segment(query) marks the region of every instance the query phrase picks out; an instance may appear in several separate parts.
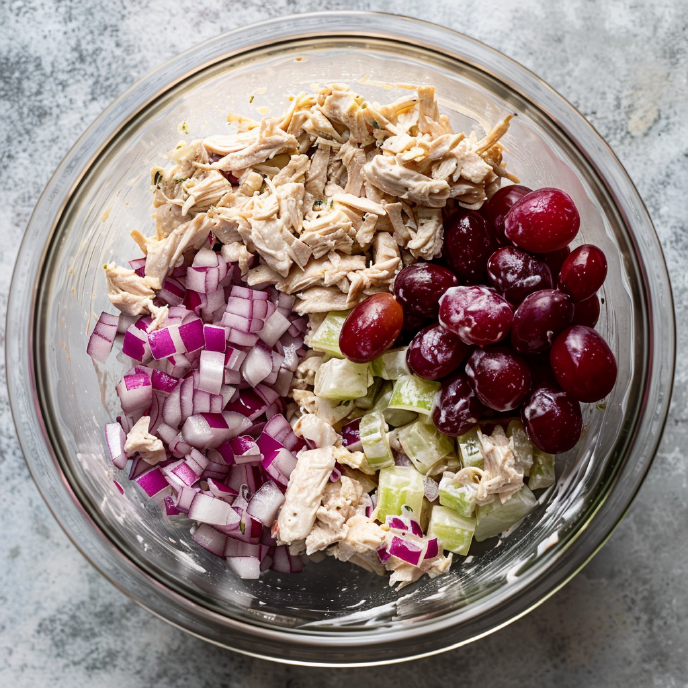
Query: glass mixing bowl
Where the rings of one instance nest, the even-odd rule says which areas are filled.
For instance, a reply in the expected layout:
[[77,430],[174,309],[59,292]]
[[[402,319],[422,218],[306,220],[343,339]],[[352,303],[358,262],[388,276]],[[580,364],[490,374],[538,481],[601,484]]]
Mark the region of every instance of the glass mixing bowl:
[[[286,662],[323,665],[367,665],[432,654],[474,640],[526,613],[569,580],[605,541],[630,504],[653,459],[667,413],[673,377],[674,325],[670,286],[658,239],[638,194],[615,156],[581,115],[535,76],[490,48],[449,30],[406,18],[368,13],[322,13],[282,18],[222,35],[176,58],[139,82],[105,111],[78,141],[47,186],[29,223],[14,273],[8,313],[7,366],[12,409],[26,460],[43,497],[74,544],[114,585],[158,616],[210,642],[245,653]],[[472,557],[445,576],[419,582],[395,594],[385,579],[330,559],[307,567],[302,575],[265,574],[259,581],[240,581],[217,559],[191,541],[186,527],[168,523],[107,460],[102,427],[118,413],[114,384],[127,365],[112,356],[107,366],[95,366],[84,350],[99,311],[110,310],[101,265],[112,260],[121,264],[138,253],[128,234],[133,229],[152,231],[148,172],[179,140],[178,123],[188,122],[190,139],[225,130],[227,111],[250,114],[281,111],[288,95],[328,81],[348,82],[368,98],[385,102],[406,93],[403,84],[433,83],[456,129],[485,129],[509,112],[517,114],[505,139],[509,166],[529,187],[560,186],[573,196],[582,216],[580,241],[601,245],[610,262],[599,329],[617,356],[619,379],[606,403],[585,408],[586,433],[575,449],[557,460],[558,483],[539,498],[540,505],[510,536],[476,547]]]

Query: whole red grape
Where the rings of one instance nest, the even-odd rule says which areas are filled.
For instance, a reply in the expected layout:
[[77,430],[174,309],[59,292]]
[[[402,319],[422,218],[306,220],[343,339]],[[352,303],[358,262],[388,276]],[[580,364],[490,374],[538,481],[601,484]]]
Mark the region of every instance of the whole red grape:
[[412,373],[420,377],[431,380],[436,380],[446,376],[453,372],[466,357],[470,349],[458,336],[446,330],[439,324],[433,324],[418,332],[407,348],[406,358],[408,367]]
[[554,384],[544,384],[533,391],[525,398],[521,411],[521,417],[529,438],[542,451],[553,454],[561,453],[570,450],[578,441],[582,431],[582,415],[579,403],[567,393]]
[[433,417],[433,422],[439,431],[450,436],[459,436],[471,429],[478,421],[486,409],[477,397],[467,378],[466,374],[462,372],[455,375],[444,382],[440,391],[437,396]]
[[401,305],[407,317],[412,315],[418,318],[436,318],[439,310],[439,299],[446,290],[459,284],[455,275],[448,269],[438,265],[427,263],[416,263],[402,269],[396,277],[394,283],[394,296]]
[[607,273],[607,263],[604,251],[593,245],[587,244],[578,247],[567,257],[562,266],[559,275],[558,286],[560,290],[568,294],[574,302],[584,301],[594,295],[603,284]]
[[503,347],[492,347],[485,349],[474,349],[466,364],[466,374],[480,401],[486,406],[497,411],[509,411],[518,407],[529,390],[531,383],[530,371],[528,365],[524,359],[507,348]]
[[505,217],[505,236],[517,246],[533,253],[548,253],[560,250],[569,244],[577,235],[580,224],[580,217],[576,207],[569,195],[563,191],[555,188],[542,188],[528,194],[514,204]]
[[600,302],[598,296],[595,294],[585,300],[574,304],[574,315],[571,325],[582,325],[594,328],[598,321],[600,313]]
[[617,373],[617,366],[614,355],[602,336],[590,327],[575,325],[562,332],[555,341],[550,352],[551,366],[558,383],[566,392],[579,401],[588,403],[599,401],[610,393],[616,381]]
[[514,247],[502,247],[490,256],[487,265],[487,271],[490,281],[504,297],[508,301],[514,305],[518,305],[527,296],[535,291],[552,288],[552,277],[548,266],[525,251]]
[[548,289],[536,292],[530,295],[519,305],[514,314],[511,335],[511,344],[516,351],[526,354],[532,354],[541,352],[549,348],[557,335],[570,325],[574,312],[574,306],[567,295],[555,289]]
[[507,213],[516,202],[533,190],[523,185],[509,185],[498,190],[487,203],[483,205],[483,213],[491,223],[498,241],[503,245],[512,243],[506,237],[504,233],[504,220]]
[[453,271],[461,280],[468,284],[479,284],[485,282],[486,268],[488,257],[498,248],[498,244],[485,218],[475,211],[463,211],[449,217],[445,226],[444,252]]

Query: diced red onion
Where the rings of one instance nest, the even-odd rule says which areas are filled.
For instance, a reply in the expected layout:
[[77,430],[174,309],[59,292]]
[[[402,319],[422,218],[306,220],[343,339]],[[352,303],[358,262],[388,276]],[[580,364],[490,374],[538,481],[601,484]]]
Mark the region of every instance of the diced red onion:
[[341,430],[342,444],[350,451],[362,451],[362,446],[359,429],[360,427],[360,417],[344,425]]
[[117,334],[124,335],[129,328],[138,320],[139,316],[135,316],[119,313],[118,319]]
[[288,486],[289,478],[297,463],[296,457],[287,449],[283,447],[271,455],[264,458],[261,463],[263,467],[266,471],[274,480],[283,485]]
[[381,563],[386,563],[389,559],[391,555],[390,554],[386,546],[382,545],[377,551],[378,557]]
[[414,566],[418,566],[422,558],[426,548],[421,543],[398,536],[393,536],[392,540],[389,547],[389,554],[396,557],[401,560]]
[[430,502],[434,502],[439,496],[439,487],[437,482],[427,475],[423,476],[424,488],[424,495]]
[[170,493],[170,487],[161,470],[157,466],[135,478],[135,482],[143,489],[150,498],[156,498],[156,501],[161,500]]
[[230,442],[234,455],[234,460],[236,464],[253,463],[261,460],[262,458],[260,450],[254,439],[246,434],[232,439]]
[[197,350],[203,348],[204,344],[203,327],[203,322],[200,318],[196,318],[187,322],[180,326],[179,333],[187,352],[192,352]]
[[227,536],[214,529],[212,526],[202,522],[193,532],[191,536],[193,540],[207,550],[219,557],[223,557],[227,539]]
[[214,497],[221,499],[223,499],[229,503],[235,499],[237,492],[219,480],[210,478],[207,480],[208,484],[209,490]]
[[126,441],[126,435],[119,423],[110,423],[105,425],[105,435],[110,457],[115,467],[121,470],[126,466],[127,461],[127,457],[124,451],[124,445]]
[[148,340],[153,357],[157,360],[179,353],[185,353],[186,349],[185,345],[181,338],[179,325],[170,325],[148,333]]
[[239,493],[242,485],[247,485],[250,492],[253,493],[260,485],[260,473],[256,465],[248,464],[232,465],[227,482],[228,486]]
[[190,488],[182,486],[177,493],[175,505],[178,510],[188,514],[191,505],[195,497],[199,492],[199,488]]
[[266,526],[270,526],[276,518],[277,513],[285,498],[284,495],[274,482],[268,481],[263,484],[253,495],[248,503],[247,512],[248,514],[259,521]]
[[193,415],[185,420],[182,430],[182,435],[185,442],[198,449],[216,448],[225,441],[236,436],[251,425],[250,420],[242,414],[230,411],[219,414],[212,413]]
[[340,469],[336,464],[330,475],[329,480],[332,482],[338,482],[341,478],[342,473]]
[[146,332],[139,328],[134,322],[126,331],[124,337],[122,351],[123,354],[130,357],[135,360],[142,362],[149,360],[152,356]]
[[152,372],[151,377],[152,386],[154,390],[164,394],[170,394],[177,386],[179,382],[178,379],[158,369],[154,369]]
[[227,502],[199,492],[195,494],[189,509],[189,518],[198,521],[212,525],[225,526],[229,526],[239,522],[240,518],[236,512]]
[[227,339],[228,343],[243,346],[251,347],[255,345],[258,340],[258,336],[255,334],[247,334],[234,329],[229,329]]
[[289,330],[291,324],[288,319],[283,316],[279,311],[275,311],[270,317],[265,320],[262,329],[257,333],[261,340],[268,346],[273,347],[283,334]]
[[228,566],[232,572],[242,579],[257,579],[260,577],[261,563],[259,559],[255,557],[227,557],[226,559]]
[[265,292],[236,285],[231,287],[231,296],[247,299],[264,300],[268,300],[269,295]]
[[258,395],[252,388],[241,392],[236,400],[231,401],[226,407],[226,411],[234,411],[242,414],[252,421],[262,414],[268,406],[265,400]]
[[180,281],[170,277],[167,277],[163,283],[162,288],[158,293],[158,297],[165,303],[170,306],[179,306],[183,301],[185,296],[186,290],[185,286]]
[[220,352],[224,353],[226,350],[226,330],[224,327],[220,326],[205,324],[203,327],[205,347],[205,351],[216,352]]
[[179,428],[182,421],[181,398],[181,390],[183,381],[174,387],[165,400],[162,411],[162,417],[165,424],[173,428]]
[[175,498],[170,495],[164,497],[162,506],[164,511],[164,514],[168,517],[174,517],[185,514],[175,505]]
[[146,258],[133,259],[128,262],[132,270],[136,271],[136,274],[142,277],[145,276],[145,270]]
[[101,363],[105,363],[111,351],[117,333],[117,329],[119,320],[118,316],[102,312],[89,339],[87,347],[87,354],[96,361]]
[[200,355],[200,364],[199,368],[200,372],[199,389],[207,392],[211,394],[219,394],[224,380],[224,367],[225,353],[220,351],[215,351],[203,350]]
[[439,555],[439,547],[437,538],[430,538],[427,542],[427,547],[424,559],[433,559]]
[[150,407],[153,396],[153,391],[150,378],[144,374],[124,375],[116,389],[123,411],[127,414],[134,414]]

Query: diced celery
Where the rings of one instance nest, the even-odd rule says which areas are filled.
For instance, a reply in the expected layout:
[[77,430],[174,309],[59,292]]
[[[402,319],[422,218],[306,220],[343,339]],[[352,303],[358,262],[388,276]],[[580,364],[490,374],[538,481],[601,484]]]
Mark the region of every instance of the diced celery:
[[460,555],[467,555],[476,529],[476,519],[462,516],[452,509],[444,506],[434,505],[432,511],[429,523],[428,532],[429,537],[437,537],[442,548]]
[[364,453],[370,467],[376,470],[394,465],[394,458],[390,447],[386,423],[383,415],[379,412],[374,411],[362,417],[359,426],[359,433]]
[[369,380],[369,365],[355,363],[346,359],[332,358],[321,365],[315,377],[314,394],[322,398],[340,400],[352,400],[367,395]]
[[406,347],[402,349],[395,349],[387,351],[379,357],[372,361],[371,366],[373,374],[377,377],[381,377],[386,380],[396,380],[403,375],[410,375],[406,360]]
[[384,382],[380,395],[375,405],[374,410],[382,412],[388,424],[393,427],[400,427],[409,423],[417,418],[418,414],[410,411],[393,409],[388,408],[393,389],[391,382]]
[[477,525],[475,535],[476,541],[480,542],[484,540],[498,535],[506,530],[533,510],[537,504],[537,500],[530,489],[524,485],[503,504],[497,498],[491,503],[479,506],[477,510]]
[[453,509],[465,518],[470,518],[474,516],[475,510],[475,499],[476,491],[464,485],[454,481],[452,477],[445,477],[443,476],[439,484],[439,504]]
[[389,405],[389,408],[406,410],[424,414],[430,414],[433,406],[434,397],[441,387],[441,383],[423,379],[414,375],[402,375],[395,383]]
[[524,469],[524,475],[528,476],[530,472],[534,457],[534,446],[527,435],[524,426],[520,420],[514,420],[509,423],[506,434],[510,441],[510,445],[518,463]]
[[431,466],[451,452],[453,448],[453,442],[451,438],[441,433],[433,426],[424,423],[420,420],[399,429],[399,440],[405,453],[420,473],[425,474]]
[[458,437],[458,443],[463,467],[472,467],[483,468],[483,464],[484,458],[482,453],[478,436],[478,427],[477,425],[464,434]]
[[383,381],[375,377],[373,383],[368,388],[365,396],[359,398],[353,403],[356,407],[367,410],[372,410],[375,404]]
[[530,476],[528,482],[528,486],[531,490],[542,489],[549,487],[555,483],[555,455],[543,452],[534,446],[533,457],[533,463],[530,469]]
[[339,338],[342,327],[350,311],[333,311],[328,314],[312,338],[310,344],[311,348],[315,350],[327,353],[338,358],[344,358],[339,346]]
[[405,505],[411,508],[414,514],[420,516],[424,495],[424,485],[422,475],[411,466],[392,466],[379,471],[379,476],[377,498],[377,519],[384,522],[388,515],[401,515]]

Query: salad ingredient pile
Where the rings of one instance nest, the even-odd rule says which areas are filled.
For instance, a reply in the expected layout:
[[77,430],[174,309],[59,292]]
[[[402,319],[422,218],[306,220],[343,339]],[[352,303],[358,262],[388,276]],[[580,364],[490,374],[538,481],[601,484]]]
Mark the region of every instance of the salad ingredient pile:
[[[597,402],[611,391],[617,375],[612,352],[594,328],[601,309],[596,294],[606,278],[606,257],[596,246],[567,247],[578,234],[580,219],[572,199],[559,189],[528,189],[506,170],[500,138],[508,131],[508,116],[483,137],[454,133],[428,85],[387,105],[367,101],[340,83],[293,97],[283,116],[255,121],[231,114],[230,133],[178,145],[151,174],[156,236],[131,233],[145,256],[130,261],[130,268],[105,264],[109,297],[121,315],[101,314],[86,349],[95,361],[104,364],[118,335],[130,366],[116,387],[123,413],[104,429],[111,460],[161,506],[167,518],[188,520],[193,539],[244,578],[258,578],[263,570],[298,574],[306,562],[329,555],[379,574],[390,572],[390,585],[402,586],[447,572],[455,555],[467,556],[472,542],[491,538],[514,526],[538,505],[534,492],[555,484],[555,455],[574,447],[583,429],[580,402]],[[502,178],[515,183],[500,189]]]

